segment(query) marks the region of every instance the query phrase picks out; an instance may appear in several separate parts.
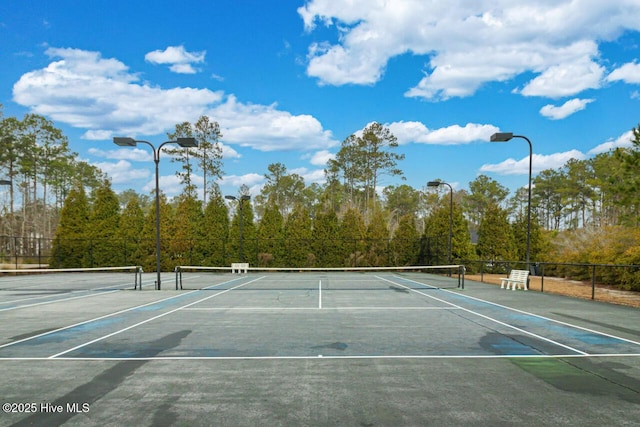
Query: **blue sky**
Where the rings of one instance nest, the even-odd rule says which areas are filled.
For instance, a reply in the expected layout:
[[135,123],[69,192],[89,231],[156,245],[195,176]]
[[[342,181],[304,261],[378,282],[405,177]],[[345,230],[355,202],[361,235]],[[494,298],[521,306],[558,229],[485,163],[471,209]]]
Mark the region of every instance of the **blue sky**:
[[[407,159],[399,163],[408,184],[419,190],[430,180],[441,179],[462,190],[480,174],[485,174],[513,190],[528,183],[528,144],[519,138],[506,143],[488,143],[491,133],[502,131],[525,135],[533,142],[533,171],[561,167],[570,158],[585,159],[616,146],[628,145],[631,129],[640,123],[640,0],[612,0],[604,2],[585,0],[479,0],[472,2],[460,0],[297,0],[137,1],[3,0],[0,6],[0,97],[5,116],[22,117],[28,111],[46,116],[66,132],[72,151],[109,174],[117,192],[129,188],[148,193],[154,185],[152,156],[148,147],[120,148],[112,144],[112,136],[130,136],[160,144],[177,123],[208,115],[222,126],[224,150],[224,177],[220,184],[225,194],[234,194],[242,183],[258,193],[269,163],[281,162],[310,182],[323,182],[323,167],[345,138],[375,121],[390,127]],[[161,187],[168,196],[178,194],[180,188],[168,155],[161,155]],[[404,183],[397,178],[383,177],[381,186]]]

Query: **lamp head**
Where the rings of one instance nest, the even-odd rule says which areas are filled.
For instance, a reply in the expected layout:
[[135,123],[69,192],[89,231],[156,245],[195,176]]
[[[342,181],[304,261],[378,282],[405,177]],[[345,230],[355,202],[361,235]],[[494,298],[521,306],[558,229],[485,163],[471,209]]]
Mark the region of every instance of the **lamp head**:
[[229,195],[225,195],[224,198],[228,200],[237,200],[235,196]]
[[249,195],[242,195],[241,198],[241,200],[246,201],[251,199],[251,196]]
[[441,182],[439,181],[429,181],[427,184],[428,187],[439,187],[441,184]]
[[121,146],[128,146],[132,147],[136,146],[137,142],[133,138],[127,137],[113,137],[113,141],[116,145]]
[[512,139],[513,137],[513,133],[509,132],[498,132],[500,133],[495,133],[490,137],[490,141],[493,142],[506,142]]
[[177,138],[176,143],[182,147],[187,148],[195,147],[199,146],[195,138],[190,137],[188,138]]

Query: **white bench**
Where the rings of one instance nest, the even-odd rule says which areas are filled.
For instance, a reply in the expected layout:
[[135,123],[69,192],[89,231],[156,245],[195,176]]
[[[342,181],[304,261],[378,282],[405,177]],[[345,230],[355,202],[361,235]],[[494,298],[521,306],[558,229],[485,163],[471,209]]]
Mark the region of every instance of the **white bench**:
[[248,273],[249,263],[232,263],[231,267],[232,269],[232,274],[238,273],[239,274],[246,274]]
[[528,279],[529,271],[523,270],[517,270],[513,269],[510,273],[508,278],[501,278],[501,288],[505,288],[506,284],[506,289],[510,289],[514,290],[522,284],[523,290],[528,290]]

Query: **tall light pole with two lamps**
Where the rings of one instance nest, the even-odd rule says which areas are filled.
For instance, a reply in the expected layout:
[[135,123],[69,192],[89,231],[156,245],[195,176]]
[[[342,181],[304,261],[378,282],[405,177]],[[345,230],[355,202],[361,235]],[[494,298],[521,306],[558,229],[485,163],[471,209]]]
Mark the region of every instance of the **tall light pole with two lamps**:
[[531,141],[525,136],[521,135],[515,135],[510,132],[503,132],[499,133],[494,133],[489,140],[492,142],[505,142],[509,141],[513,138],[520,138],[526,140],[529,146],[529,161],[528,184],[528,193],[527,216],[527,226],[526,249],[526,267],[527,271],[530,271],[530,252],[531,230],[531,208],[532,186],[532,161],[533,153]]
[[251,197],[248,195],[242,195],[239,199],[234,196],[230,195],[225,195],[225,199],[231,200],[238,201],[239,207],[238,206],[239,212],[239,249],[240,263],[244,262],[243,251],[243,202],[250,200]]
[[148,145],[152,148],[155,165],[155,196],[156,218],[156,270],[157,274],[156,289],[161,290],[161,256],[160,233],[160,205],[159,182],[159,170],[160,152],[163,146],[167,144],[177,144],[184,148],[197,147],[198,144],[195,138],[179,138],[164,142],[157,147],[147,141],[134,139],[129,137],[114,137],[113,141],[117,146],[135,147],[138,143],[142,143]]
[[448,249],[448,263],[451,264],[452,262],[452,246],[453,224],[453,190],[451,185],[445,182],[441,181],[429,181],[427,184],[428,187],[432,187],[436,188],[442,185],[447,185],[450,190],[450,209],[449,226]]

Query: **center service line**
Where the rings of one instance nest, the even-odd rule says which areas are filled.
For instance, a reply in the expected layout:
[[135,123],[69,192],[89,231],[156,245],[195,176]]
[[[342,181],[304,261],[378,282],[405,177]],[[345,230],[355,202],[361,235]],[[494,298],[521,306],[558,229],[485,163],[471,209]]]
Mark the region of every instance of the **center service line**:
[[242,284],[241,284],[207,297],[200,299],[188,304],[169,311],[137,323],[128,327],[122,329],[106,335],[76,346],[70,349],[58,353],[48,357],[48,359],[53,359],[86,346],[116,335],[165,316],[192,306],[199,303],[218,296],[251,283],[264,278],[267,276],[263,276]]

